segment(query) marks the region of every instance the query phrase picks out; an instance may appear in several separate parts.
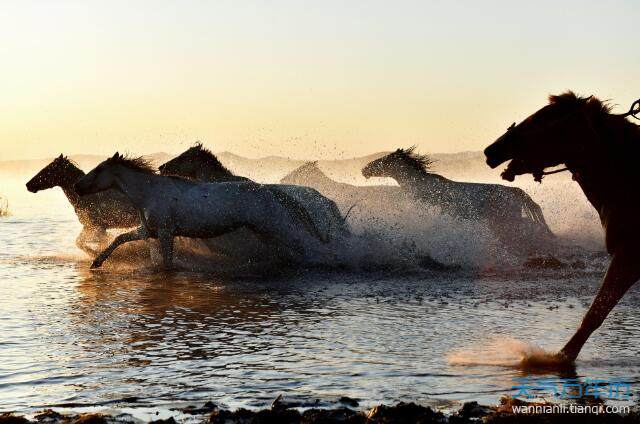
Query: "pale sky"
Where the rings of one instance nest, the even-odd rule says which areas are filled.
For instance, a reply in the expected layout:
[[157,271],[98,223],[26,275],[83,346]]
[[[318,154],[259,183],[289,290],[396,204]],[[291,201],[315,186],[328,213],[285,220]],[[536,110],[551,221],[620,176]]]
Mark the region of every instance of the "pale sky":
[[110,154],[117,150],[141,154],[162,151],[176,154],[199,139],[215,151],[225,150],[251,157],[278,155],[300,158],[350,157],[416,144],[424,152],[450,152],[482,149],[514,121],[519,120],[543,105],[547,95],[568,89],[612,99],[624,110],[640,93],[640,53],[637,47],[640,1],[618,1],[427,1],[277,1],[19,1],[3,0],[0,9],[0,160],[83,153]]

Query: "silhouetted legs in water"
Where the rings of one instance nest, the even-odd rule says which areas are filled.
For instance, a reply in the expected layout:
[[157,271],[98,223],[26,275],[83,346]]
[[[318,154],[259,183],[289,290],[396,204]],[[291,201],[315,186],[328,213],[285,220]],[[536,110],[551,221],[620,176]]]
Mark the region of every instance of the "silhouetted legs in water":
[[[163,260],[163,265],[166,270],[173,268],[173,257],[174,235],[165,230],[159,230],[156,237],[150,237],[147,231],[142,227],[134,230],[118,235],[111,244],[96,256],[91,266],[92,269],[100,267],[116,248],[125,243],[150,238],[156,238],[159,240],[160,250]],[[255,228],[251,226],[246,226],[262,241],[273,249],[273,251],[289,260],[297,259],[301,257],[304,250],[302,246],[296,238],[294,238],[295,232],[291,232],[288,238],[269,230]]]
[[592,304],[584,317],[580,327],[560,352],[560,360],[574,362],[581,349],[591,334],[599,327],[610,312],[633,284],[640,279],[640,263],[637,250],[629,247],[619,249],[614,255],[606,274],[602,285]]
[[[108,258],[115,249],[122,244],[132,241],[143,240],[147,238],[147,231],[141,227],[134,230],[118,235],[109,246],[96,257],[93,262],[91,266],[92,269],[100,267],[104,261]],[[163,256],[164,259],[164,253]]]

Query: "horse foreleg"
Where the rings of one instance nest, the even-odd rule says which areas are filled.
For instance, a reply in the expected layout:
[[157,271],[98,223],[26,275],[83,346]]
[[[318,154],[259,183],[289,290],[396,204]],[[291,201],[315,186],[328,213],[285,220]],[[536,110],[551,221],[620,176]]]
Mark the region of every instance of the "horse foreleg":
[[606,274],[603,283],[577,331],[562,349],[559,354],[561,360],[570,362],[574,362],[583,346],[589,337],[603,322],[610,312],[627,291],[640,277],[640,264],[637,259],[637,255],[633,253],[630,249],[620,251],[614,255]]
[[161,252],[163,260],[163,265],[166,270],[172,269],[173,263],[173,235],[168,231],[164,230],[160,230],[158,233],[158,238],[160,245]]
[[132,241],[146,239],[147,237],[147,233],[141,226],[139,229],[133,230],[129,232],[118,235],[111,244],[98,255],[94,260],[91,266],[92,269],[100,267],[104,261],[108,258],[115,249],[122,244]]

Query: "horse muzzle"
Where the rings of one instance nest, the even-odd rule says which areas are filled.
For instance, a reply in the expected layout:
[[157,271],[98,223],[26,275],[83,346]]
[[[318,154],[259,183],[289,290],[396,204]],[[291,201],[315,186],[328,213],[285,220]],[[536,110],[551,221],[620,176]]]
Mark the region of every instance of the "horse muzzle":
[[40,190],[36,187],[35,188],[33,184],[27,183],[26,186],[27,190],[32,193],[36,193]]
[[[503,159],[493,156],[487,156],[486,158],[486,162],[489,167],[493,169],[494,169],[500,165],[508,160],[509,159]],[[486,154],[486,149],[485,151],[485,156]]]

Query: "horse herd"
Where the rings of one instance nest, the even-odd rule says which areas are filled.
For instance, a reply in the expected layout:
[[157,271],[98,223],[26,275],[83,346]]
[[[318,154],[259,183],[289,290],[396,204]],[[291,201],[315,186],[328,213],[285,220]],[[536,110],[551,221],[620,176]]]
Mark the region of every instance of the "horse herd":
[[[331,255],[334,247],[350,236],[347,209],[342,213],[334,200],[339,194],[350,193],[354,205],[382,192],[392,196],[409,196],[418,204],[437,206],[441,212],[459,218],[484,222],[498,239],[505,242],[537,240],[536,246],[554,244],[554,236],[547,225],[540,207],[522,189],[502,185],[456,182],[432,172],[429,156],[417,154],[414,148],[399,149],[367,164],[362,170],[363,177],[389,177],[397,180],[398,186],[359,187],[333,181],[321,173],[314,162],[307,163],[284,177],[279,184],[260,184],[232,173],[204,146],[197,144],[155,170],[145,159],[115,154],[86,174],[62,154],[27,182],[28,191],[35,192],[57,186],[62,188],[83,226],[76,244],[95,257],[91,267],[99,267],[119,245],[133,240],[158,239],[164,267],[173,267],[173,237],[213,239],[226,234],[238,234],[242,244],[251,239],[286,260],[312,262],[318,256]],[[636,244],[640,238],[640,198],[637,194],[640,178],[637,168],[637,158],[640,151],[640,130],[627,118],[635,118],[640,110],[640,102],[635,102],[627,114],[614,115],[606,104],[593,97],[584,98],[568,92],[549,99],[550,103],[517,125],[512,125],[507,132],[485,150],[487,164],[492,168],[510,162],[501,177],[512,182],[515,176],[530,173],[538,182],[549,172],[544,169],[564,164],[599,213],[606,233],[606,248],[613,258],[600,290],[576,333],[558,354],[544,360],[547,365],[573,363],[585,342],[624,294],[640,277]],[[107,240],[107,228],[137,228],[118,235],[102,252],[88,247],[87,240]]]
[[[347,219],[350,210],[361,202],[377,197],[388,200],[408,196],[419,204],[438,206],[443,213],[460,218],[485,222],[498,238],[511,241],[515,231],[525,241],[553,242],[553,236],[546,223],[540,207],[521,189],[495,184],[462,183],[450,180],[430,171],[428,156],[415,153],[414,148],[398,150],[370,163],[361,170],[365,177],[393,177],[399,182],[399,187],[368,186],[364,187],[335,182],[322,174],[315,162],[307,163],[285,176],[279,184],[258,184],[245,177],[235,175],[223,165],[214,154],[200,143],[158,167],[159,174],[144,158],[130,158],[117,153],[86,175],[69,159],[61,154],[27,183],[28,190],[34,192],[60,185],[84,226],[76,241],[79,248],[96,257],[91,267],[99,267],[114,249],[125,242],[153,237],[159,239],[165,268],[172,266],[172,237],[177,236],[209,239],[239,230],[244,232],[243,239],[254,236],[271,250],[292,260],[313,261],[313,255],[319,255],[319,246],[351,235]],[[346,185],[354,191],[351,208],[343,216],[335,201],[339,195],[310,176],[313,170],[344,192]],[[136,230],[120,235],[102,252],[95,251],[87,241],[105,242],[109,228],[130,228],[137,226]],[[218,251],[213,243],[210,239],[207,246]],[[223,248],[228,255],[234,253]]]

